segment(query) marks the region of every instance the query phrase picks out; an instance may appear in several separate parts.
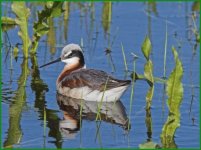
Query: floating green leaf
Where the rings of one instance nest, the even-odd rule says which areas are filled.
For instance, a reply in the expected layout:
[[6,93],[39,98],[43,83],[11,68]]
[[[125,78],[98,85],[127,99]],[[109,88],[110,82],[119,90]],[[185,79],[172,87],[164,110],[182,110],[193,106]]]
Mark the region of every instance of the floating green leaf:
[[173,47],[172,46],[172,51],[174,56],[175,64],[176,62],[175,67],[169,77],[167,81],[167,86],[166,91],[168,98],[167,104],[169,109],[169,115],[166,122],[163,127],[161,136],[161,140],[164,148],[173,148],[174,146],[175,145],[171,143],[174,143],[174,134],[176,130],[180,125],[180,106],[182,101],[183,95],[183,86],[181,81],[182,79],[183,73],[183,69],[182,64],[179,58],[178,59],[178,54],[175,48]]
[[34,27],[33,25],[34,31],[32,46],[31,53],[35,53],[38,46],[38,43],[41,37],[49,32],[49,24],[48,24],[50,16],[51,17],[56,17],[60,16],[63,12],[64,10],[62,8],[63,2],[47,2],[47,4],[45,5],[43,10],[39,12],[38,13],[38,21],[36,22],[34,22]]
[[152,45],[151,47],[151,42],[148,36],[147,35],[143,43],[141,48],[144,55],[147,60],[149,60],[149,58],[151,51]]
[[16,14],[17,18],[15,20],[16,24],[18,24],[20,28],[20,32],[19,30],[18,34],[21,38],[23,43],[23,53],[25,58],[29,57],[28,56],[28,50],[30,45],[30,41],[28,33],[28,18],[30,14],[30,10],[27,8],[26,7],[25,2],[13,2],[11,7],[13,12]]

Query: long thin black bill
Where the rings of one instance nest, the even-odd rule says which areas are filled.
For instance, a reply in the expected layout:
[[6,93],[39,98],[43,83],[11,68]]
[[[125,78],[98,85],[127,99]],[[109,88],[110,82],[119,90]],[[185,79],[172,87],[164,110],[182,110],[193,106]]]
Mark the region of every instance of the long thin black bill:
[[59,58],[53,61],[48,63],[41,66],[39,67],[41,68],[54,63],[62,61],[61,60],[61,58]]

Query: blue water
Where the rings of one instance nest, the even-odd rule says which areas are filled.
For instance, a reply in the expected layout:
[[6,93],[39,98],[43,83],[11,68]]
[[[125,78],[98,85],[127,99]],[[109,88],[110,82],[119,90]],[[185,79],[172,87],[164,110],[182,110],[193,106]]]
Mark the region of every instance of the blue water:
[[[154,76],[159,77],[163,77],[163,67],[166,24],[167,21],[168,44],[167,45],[167,61],[166,74],[168,77],[174,67],[173,55],[170,48],[174,45],[178,51],[184,68],[183,82],[184,86],[184,92],[183,101],[180,108],[181,112],[181,123],[175,134],[175,142],[178,148],[200,148],[200,126],[199,122],[200,115],[199,90],[199,78],[200,46],[198,45],[195,55],[193,57],[193,45],[195,45],[194,35],[190,36],[189,25],[192,24],[191,12],[192,2],[170,2],[156,3],[156,12],[151,9],[151,13],[147,13],[148,5],[140,2],[116,2],[112,3],[112,18],[109,31],[109,36],[104,31],[101,18],[103,2],[95,2],[95,7],[94,21],[90,17],[90,12],[87,3],[82,3],[86,6],[81,11],[76,3],[72,3],[70,13],[68,28],[68,32],[64,33],[64,28],[63,17],[54,19],[55,35],[55,54],[50,53],[50,46],[47,42],[46,35],[42,38],[37,51],[37,62],[39,66],[59,57],[63,46],[69,43],[76,43],[80,44],[83,40],[83,47],[87,68],[93,68],[103,70],[111,74],[117,78],[125,79],[125,70],[121,47],[121,43],[123,44],[127,60],[128,70],[133,70],[133,59],[131,53],[135,53],[139,58],[136,62],[136,72],[143,75],[145,59],[141,51],[141,45],[146,35],[150,36],[152,44],[152,50],[151,59],[153,63]],[[132,147],[136,148],[148,140],[147,129],[145,122],[146,115],[145,106],[145,97],[149,87],[147,83],[142,81],[136,81],[134,89],[134,97],[130,119],[131,119],[131,128],[129,132],[120,125],[104,121],[98,122],[83,117],[80,130],[64,135],[59,128],[59,124],[64,116],[63,111],[59,108],[56,98],[56,87],[55,82],[64,65],[63,63],[58,63],[38,70],[40,73],[39,80],[32,81],[33,77],[32,63],[29,59],[30,74],[27,79],[26,84],[26,98],[19,116],[18,126],[20,134],[17,141],[12,143],[12,136],[8,139],[8,135],[16,134],[8,130],[12,125],[10,110],[17,102],[14,100],[16,91],[18,88],[18,81],[21,74],[21,65],[23,61],[21,47],[19,53],[17,63],[9,51],[8,57],[6,57],[7,47],[4,45],[2,49],[2,132],[2,143],[9,141],[14,147],[31,148],[87,148],[92,147],[117,148],[121,147],[126,148]],[[163,97],[164,91],[162,83],[155,83],[154,95],[151,112],[152,124],[152,137],[151,139],[154,143],[161,144],[160,137],[163,125],[167,119],[168,111],[166,104],[167,96]],[[129,117],[131,86],[120,99],[125,108],[126,116],[124,117]],[[7,32],[11,44],[21,43],[21,39],[17,36],[18,28],[14,28]],[[112,42],[111,55],[115,69],[114,70],[105,51]],[[2,3],[3,8],[2,15],[7,11],[7,16],[14,17],[6,3]],[[29,30],[30,36],[32,33],[33,13],[30,18]],[[47,121],[44,135],[44,106],[46,110]],[[199,30],[200,17],[197,12],[196,26]],[[5,31],[2,36],[3,41],[7,46]],[[66,41],[64,37],[65,33],[69,37]],[[192,108],[190,102],[193,94]],[[37,85],[38,81],[42,81],[42,84]],[[191,85],[197,86],[193,89]],[[27,5],[31,7],[31,2]],[[191,62],[192,56],[194,60]],[[97,130],[99,134],[96,136]]]

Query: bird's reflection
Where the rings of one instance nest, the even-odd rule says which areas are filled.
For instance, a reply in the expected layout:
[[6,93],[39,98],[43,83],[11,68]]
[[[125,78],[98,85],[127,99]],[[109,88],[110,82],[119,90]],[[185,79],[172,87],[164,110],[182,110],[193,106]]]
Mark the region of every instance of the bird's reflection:
[[63,136],[69,139],[74,138],[76,134],[80,129],[80,125],[83,119],[84,120],[88,120],[93,121],[97,120],[97,114],[100,116],[98,120],[104,121],[107,122],[121,126],[124,130],[127,130],[131,128],[128,119],[125,109],[124,105],[120,101],[112,102],[101,102],[103,103],[92,101],[87,101],[64,96],[58,93],[57,94],[57,102],[60,108],[64,113],[64,115],[63,119],[59,123],[60,130]]

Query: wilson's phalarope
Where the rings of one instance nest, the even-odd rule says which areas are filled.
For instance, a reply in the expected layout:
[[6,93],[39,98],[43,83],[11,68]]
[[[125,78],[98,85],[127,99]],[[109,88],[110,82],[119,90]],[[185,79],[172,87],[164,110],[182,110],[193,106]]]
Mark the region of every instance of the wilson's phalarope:
[[87,100],[90,101],[109,101],[107,102],[114,101],[119,100],[119,99],[124,92],[128,87],[131,81],[129,80],[122,80],[116,79],[109,75],[105,72],[100,70],[88,69],[86,69],[84,58],[82,51],[82,50],[79,45],[75,44],[69,44],[63,48],[61,55],[61,57],[40,67],[41,68],[48,65],[61,61],[65,63],[66,63],[63,70],[62,71],[58,77],[56,83],[58,93],[62,94],[62,95],[74,98]]

